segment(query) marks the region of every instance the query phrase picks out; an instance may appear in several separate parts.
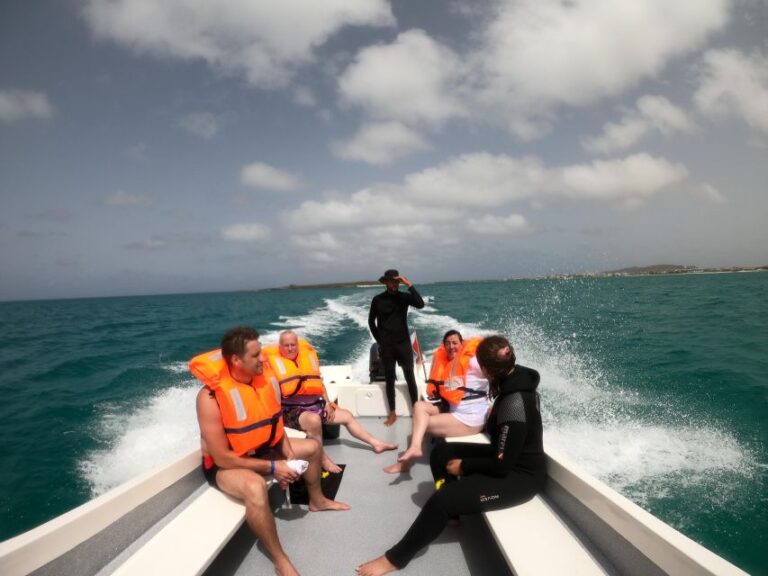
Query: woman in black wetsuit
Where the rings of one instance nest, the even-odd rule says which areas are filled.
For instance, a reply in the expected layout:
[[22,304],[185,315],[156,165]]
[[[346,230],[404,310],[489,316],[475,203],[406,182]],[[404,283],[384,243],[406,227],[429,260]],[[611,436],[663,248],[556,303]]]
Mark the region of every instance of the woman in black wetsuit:
[[485,339],[477,348],[477,359],[490,383],[491,396],[495,398],[486,426],[491,440],[490,445],[463,443],[442,443],[432,451],[430,462],[437,490],[426,503],[415,521],[402,539],[382,556],[357,567],[359,576],[378,576],[405,567],[419,550],[438,537],[450,519],[457,516],[505,508],[526,502],[543,489],[546,476],[545,458],[542,441],[542,429],[538,392],[539,376],[538,371],[516,364],[512,345],[503,336],[492,336]]

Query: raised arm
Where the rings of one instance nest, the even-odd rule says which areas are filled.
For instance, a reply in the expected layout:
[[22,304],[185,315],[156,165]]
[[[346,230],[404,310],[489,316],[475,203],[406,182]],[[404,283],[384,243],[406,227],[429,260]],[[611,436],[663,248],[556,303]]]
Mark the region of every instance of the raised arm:
[[413,284],[407,277],[402,275],[397,278],[404,284],[405,284],[408,290],[408,301],[409,305],[415,308],[419,309],[423,308],[425,304],[422,297]]

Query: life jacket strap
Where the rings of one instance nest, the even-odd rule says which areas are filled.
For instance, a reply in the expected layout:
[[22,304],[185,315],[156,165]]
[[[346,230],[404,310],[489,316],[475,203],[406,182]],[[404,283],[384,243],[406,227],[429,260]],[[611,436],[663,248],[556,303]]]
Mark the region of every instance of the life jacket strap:
[[298,380],[298,384],[293,392],[285,396],[286,398],[290,398],[298,394],[303,389],[304,383],[308,380],[320,380],[320,377],[312,375],[297,375],[279,381],[282,390],[282,385],[294,380]]
[[487,397],[487,393],[482,391],[470,388],[465,387],[461,387],[457,390],[463,390],[464,392],[463,400],[467,400]]

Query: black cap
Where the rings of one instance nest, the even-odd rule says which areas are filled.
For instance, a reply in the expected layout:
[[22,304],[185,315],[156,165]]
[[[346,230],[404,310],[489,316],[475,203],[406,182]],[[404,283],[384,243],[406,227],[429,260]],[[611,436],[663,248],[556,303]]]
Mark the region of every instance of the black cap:
[[383,275],[379,278],[379,282],[384,283],[388,281],[393,281],[399,276],[399,272],[395,269],[390,269],[385,271]]

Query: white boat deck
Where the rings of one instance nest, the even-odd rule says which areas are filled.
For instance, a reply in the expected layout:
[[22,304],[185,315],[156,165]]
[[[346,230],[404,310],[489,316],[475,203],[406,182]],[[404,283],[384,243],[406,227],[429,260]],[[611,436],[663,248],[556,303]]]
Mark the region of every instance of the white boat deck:
[[[406,475],[391,475],[383,472],[382,468],[394,462],[398,451],[376,454],[366,445],[352,438],[342,426],[339,438],[326,443],[328,454],[338,463],[347,465],[337,498],[351,505],[353,509],[347,512],[309,513],[306,506],[285,506],[276,513],[277,528],[284,548],[304,576],[346,574],[353,574],[356,566],[380,555],[402,537],[418,514],[421,507],[435,489],[426,457]],[[399,574],[408,575],[442,574],[478,576],[492,574],[501,576],[511,573],[492,536],[480,516],[463,519],[459,527],[449,527],[424,553],[420,554]],[[268,574],[272,572],[271,564],[245,525],[206,572],[208,576]],[[383,426],[383,418],[364,417],[360,420],[370,432],[380,438],[398,443],[403,450],[412,424],[410,418],[400,418],[391,429]]]

